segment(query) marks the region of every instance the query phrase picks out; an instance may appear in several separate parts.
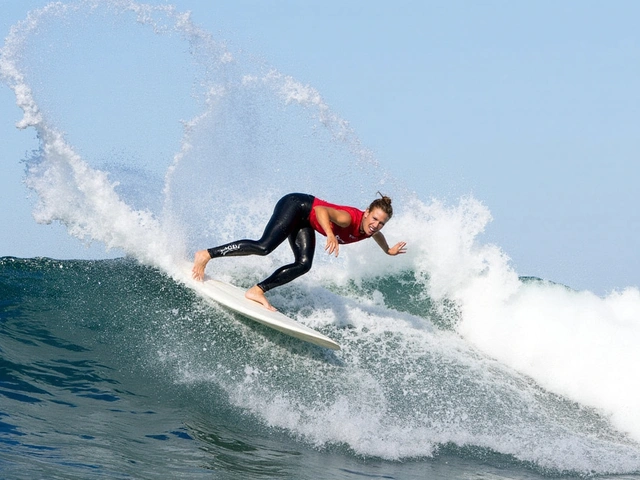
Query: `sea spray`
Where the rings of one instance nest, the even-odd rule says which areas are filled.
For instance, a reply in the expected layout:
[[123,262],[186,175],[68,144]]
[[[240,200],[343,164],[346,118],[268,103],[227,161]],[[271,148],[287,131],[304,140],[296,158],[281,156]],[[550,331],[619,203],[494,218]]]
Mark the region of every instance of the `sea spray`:
[[472,199],[463,199],[459,205],[447,206],[434,202],[429,205],[413,204],[412,212],[399,221],[416,239],[409,239],[409,246],[414,245],[416,279],[421,281],[434,301],[450,300],[457,306],[457,330],[462,336],[484,352],[516,370],[532,377],[542,386],[573,400],[598,409],[611,419],[620,430],[631,434],[636,441],[640,441],[640,414],[636,406],[640,401],[640,381],[635,373],[640,357],[636,344],[640,336],[640,292],[635,287],[613,292],[603,298],[587,291],[577,291],[548,281],[519,279],[508,258],[496,245],[482,244],[480,236],[491,217],[485,206]]
[[[468,196],[451,206],[406,195],[359,142],[347,124],[330,110],[316,90],[270,68],[264,69],[226,51],[186,15],[167,7],[125,1],[54,4],[34,12],[12,29],[1,54],[1,77],[14,91],[24,116],[17,126],[35,128],[42,147],[28,162],[27,185],[38,194],[37,221],[65,223],[72,235],[124,250],[129,256],[172,275],[181,268],[190,251],[239,237],[259,235],[279,194],[302,189],[334,201],[366,206],[377,189],[387,187],[403,193],[390,192],[399,208],[384,232],[391,241],[407,240],[409,253],[394,259],[383,255],[373,241],[343,248],[338,260],[318,254],[313,272],[272,294],[277,307],[338,339],[345,349],[336,358],[247,327],[227,313],[216,318],[219,337],[203,341],[203,331],[211,313],[202,305],[187,314],[182,325],[171,312],[157,320],[158,331],[144,326],[147,358],[175,383],[201,383],[226,392],[233,404],[273,428],[281,428],[315,446],[342,445],[359,455],[398,459],[433,455],[450,445],[492,450],[556,471],[626,472],[639,470],[637,444],[609,427],[607,415],[638,441],[637,420],[628,409],[638,397],[631,370],[637,363],[631,346],[637,337],[638,292],[633,289],[603,299],[548,283],[522,282],[499,247],[481,243],[481,233],[492,216],[482,203]],[[22,56],[24,45],[44,24],[65,18],[72,29],[76,15],[95,15],[102,7],[133,18],[134,28],[149,27],[160,35],[180,34],[199,68],[199,113],[186,121],[177,153],[157,161],[166,170],[161,212],[143,203],[134,207],[124,199],[111,172],[94,166],[95,160],[75,149],[37,101],[27,74],[20,67],[31,58]],[[215,274],[247,286],[291,258],[285,245],[268,257],[215,262]],[[388,285],[409,290],[410,309],[397,300]],[[231,348],[229,329],[242,345],[243,356]],[[580,361],[585,354],[598,353],[589,364]],[[135,320],[135,308],[126,320]]]
[[[622,431],[629,432],[636,440],[640,440],[640,413],[637,408],[640,397],[640,385],[636,372],[640,356],[637,347],[637,340],[640,336],[640,301],[638,289],[630,288],[622,292],[614,292],[603,298],[586,291],[576,292],[560,285],[534,282],[522,285],[516,293],[504,301],[498,301],[487,307],[487,301],[480,303],[477,294],[467,294],[462,302],[463,320],[460,330],[465,337],[496,358],[533,377],[544,387],[582,403],[600,409]],[[485,295],[493,296],[491,289],[485,289]],[[625,304],[626,312],[618,307]]]
[[[285,430],[318,448],[339,444],[358,455],[395,459],[435,456],[449,445],[501,452],[551,472],[568,471],[629,472],[637,468],[639,459],[633,443],[611,428],[607,421],[589,409],[544,391],[530,379],[474,349],[453,332],[443,332],[423,321],[373,302],[353,300],[334,294],[315,295],[316,290],[301,281],[297,286],[282,287],[277,297],[298,299],[299,305],[285,304],[287,312],[328,333],[343,346],[338,358],[320,351],[310,351],[287,341],[260,341],[247,331],[247,337],[256,339],[245,356],[222,354],[221,346],[203,352],[196,337],[183,330],[177,335],[181,340],[180,348],[165,347],[172,354],[164,356],[168,369],[175,372],[177,380],[196,386],[212,381],[227,392],[233,404],[254,414],[272,428]],[[325,322],[335,316],[347,318],[350,324],[345,328],[332,328]]]
[[22,49],[29,36],[37,32],[42,22],[50,17],[58,18],[76,11],[80,5],[68,5],[53,3],[41,9],[30,13],[27,19],[12,28],[1,53],[0,71],[2,79],[15,91],[17,104],[24,111],[24,116],[17,124],[18,128],[34,127],[41,145],[40,150],[28,159],[26,184],[38,194],[38,202],[33,216],[40,223],[61,222],[66,226],[70,234],[88,242],[97,241],[103,242],[107,248],[119,248],[147,263],[167,267],[175,262],[168,253],[167,242],[157,221],[148,211],[132,209],[120,199],[115,190],[115,184],[109,180],[107,173],[89,166],[65,139],[63,134],[48,121],[36,102],[32,91],[18,65],[22,60]]
[[[68,4],[55,3],[30,13],[26,20],[13,27],[2,51],[2,79],[13,89],[24,116],[17,126],[35,128],[41,143],[41,151],[30,159],[26,184],[38,194],[37,221],[44,223],[58,221],[66,225],[71,234],[87,241],[104,243],[107,248],[116,248],[145,262],[170,270],[169,264],[187,255],[187,244],[196,244],[211,237],[208,230],[216,230],[214,240],[235,235],[235,231],[220,232],[217,225],[238,223],[219,216],[231,202],[247,213],[254,208],[243,194],[249,188],[269,202],[276,182],[280,194],[296,189],[317,190],[329,195],[335,178],[346,178],[343,169],[355,151],[359,162],[374,163],[343,120],[332,112],[313,88],[303,85],[271,68],[264,72],[252,65],[243,64],[208,34],[191,22],[188,14],[179,13],[171,6],[155,6],[128,1],[82,1]],[[66,140],[70,132],[64,134],[51,123],[51,112],[42,113],[23,70],[30,59],[23,55],[33,37],[48,32],[47,26],[55,25],[54,33],[66,24],[73,29],[73,21],[89,15],[133,16],[135,21],[162,35],[178,34],[188,42],[193,60],[201,66],[200,90],[197,94],[205,110],[184,123],[182,146],[171,161],[155,159],[159,165],[166,161],[163,212],[153,211],[150,206],[123,204],[115,171],[106,172],[95,166],[96,161],[81,154]],[[299,106],[290,116],[306,116],[311,124],[318,121],[326,133],[307,131],[295,121],[272,122],[273,112],[285,119],[290,115],[280,109],[292,104]],[[324,136],[340,140],[341,147],[327,141],[325,150],[309,148],[305,138],[283,149],[277,145],[286,144],[288,136],[300,138],[311,133],[322,144]],[[212,226],[205,220],[211,210],[219,215]],[[361,174],[356,165],[347,168],[354,177]],[[193,171],[207,171],[208,175],[193,178]],[[184,219],[190,215],[194,221],[185,225]],[[66,42],[81,42],[72,35]],[[74,85],[72,78],[60,84]],[[127,239],[129,230],[138,232]],[[82,206],[74,212],[73,205]]]

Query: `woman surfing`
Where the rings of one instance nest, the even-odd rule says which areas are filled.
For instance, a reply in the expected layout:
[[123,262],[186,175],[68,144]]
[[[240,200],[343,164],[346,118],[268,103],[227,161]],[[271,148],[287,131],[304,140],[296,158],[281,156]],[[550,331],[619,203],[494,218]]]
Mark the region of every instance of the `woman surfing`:
[[289,193],[279,200],[261,238],[257,240],[244,239],[196,252],[192,272],[193,278],[202,282],[207,263],[212,259],[227,256],[268,255],[287,238],[294,253],[294,262],[279,268],[269,277],[250,288],[245,294],[246,298],[257,302],[270,310],[276,310],[268,301],[265,295],[267,291],[287,283],[311,270],[315,249],[315,231],[326,237],[325,251],[338,257],[339,245],[357,242],[372,237],[383,251],[392,256],[406,253],[406,242],[399,242],[390,248],[381,230],[391,218],[393,213],[390,198],[380,194],[381,198],[374,200],[364,212],[354,207],[332,204],[308,194],[298,193]]

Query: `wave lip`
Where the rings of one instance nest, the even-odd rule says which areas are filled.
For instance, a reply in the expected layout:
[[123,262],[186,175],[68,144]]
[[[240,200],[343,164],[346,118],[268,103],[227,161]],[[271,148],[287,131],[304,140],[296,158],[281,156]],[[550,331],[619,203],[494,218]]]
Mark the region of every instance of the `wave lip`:
[[[492,216],[485,205],[470,196],[453,205],[422,201],[407,193],[381,169],[344,121],[331,112],[317,91],[277,71],[243,63],[191,22],[191,18],[170,8],[115,1],[54,4],[36,11],[12,29],[0,56],[0,75],[13,90],[24,115],[17,127],[34,129],[41,143],[39,150],[27,163],[26,185],[39,195],[35,216],[40,223],[62,222],[72,236],[121,250],[145,266],[118,264],[114,273],[99,265],[94,272],[121,288],[111,297],[91,283],[74,285],[88,299],[107,299],[109,305],[123,305],[122,317],[140,330],[126,329],[131,338],[118,335],[112,319],[93,309],[121,350],[142,349],[149,369],[169,370],[172,387],[199,384],[224,393],[238,411],[247,412],[272,429],[280,429],[316,447],[344,444],[350,453],[394,460],[430,456],[451,446],[484,448],[554,471],[626,473],[639,471],[640,414],[637,410],[640,388],[633,368],[639,363],[637,348],[640,293],[634,287],[602,297],[543,282],[522,282],[499,246],[483,244],[479,239]],[[36,101],[35,87],[23,70],[25,45],[49,22],[93,14],[98,4],[162,35],[180,33],[205,73],[199,95],[204,111],[185,122],[177,153],[162,162],[161,208],[128,202],[117,171],[95,167],[96,160],[80,153]],[[258,236],[277,195],[305,186],[338,196],[347,191],[367,191],[380,184],[402,191],[399,211],[385,232],[408,241],[409,253],[399,259],[382,258],[372,263],[370,245],[354,245],[337,260],[318,258],[313,273],[274,294],[294,315],[340,340],[346,346],[340,356],[326,357],[199,303],[169,278],[181,269],[188,250],[244,235]],[[246,259],[216,264],[215,275],[241,283],[251,283],[287,260],[289,251],[279,250],[267,259]],[[141,298],[158,300],[156,312],[149,316]],[[67,282],[46,265],[37,265],[59,282]],[[141,174],[141,186],[150,188],[151,180]],[[158,291],[149,291],[144,282],[158,286]],[[349,173],[330,177],[325,171]],[[62,263],[75,271],[79,265]]]

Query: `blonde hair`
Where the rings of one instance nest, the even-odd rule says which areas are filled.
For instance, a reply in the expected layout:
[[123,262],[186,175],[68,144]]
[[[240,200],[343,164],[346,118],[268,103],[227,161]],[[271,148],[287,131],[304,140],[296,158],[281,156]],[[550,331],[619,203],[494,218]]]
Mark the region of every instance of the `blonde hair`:
[[393,214],[392,201],[390,197],[384,195],[378,191],[377,193],[381,198],[376,199],[369,205],[368,210],[371,211],[376,208],[378,208],[388,215],[390,220]]

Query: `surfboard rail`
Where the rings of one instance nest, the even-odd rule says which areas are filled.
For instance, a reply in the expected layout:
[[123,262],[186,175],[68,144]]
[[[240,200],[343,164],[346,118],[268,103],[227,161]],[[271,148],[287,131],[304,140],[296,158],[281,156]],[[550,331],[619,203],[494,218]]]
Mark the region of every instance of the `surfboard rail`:
[[205,279],[204,283],[192,280],[189,285],[204,297],[211,299],[223,306],[248,318],[285,334],[316,345],[334,350],[340,350],[340,345],[325,335],[289,317],[278,311],[271,311],[256,302],[246,298],[244,290],[233,285],[216,279]]

